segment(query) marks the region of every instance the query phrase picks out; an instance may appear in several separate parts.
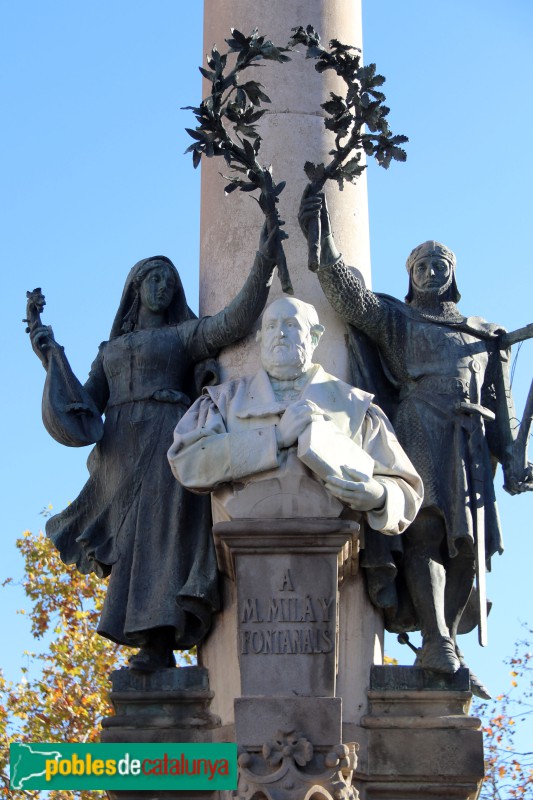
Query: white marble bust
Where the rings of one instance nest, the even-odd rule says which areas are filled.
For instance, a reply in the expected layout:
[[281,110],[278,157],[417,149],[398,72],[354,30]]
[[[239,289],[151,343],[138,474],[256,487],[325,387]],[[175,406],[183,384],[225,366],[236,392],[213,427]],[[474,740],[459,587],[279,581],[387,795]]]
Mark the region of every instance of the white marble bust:
[[179,422],[168,456],[175,477],[191,491],[212,491],[215,519],[252,516],[267,517],[365,515],[372,528],[391,534],[400,533],[415,516],[422,497],[421,481],[399,444],[387,418],[372,402],[372,396],[337,379],[312,362],[313,353],[324,330],[313,306],[293,298],[283,298],[274,302],[264,311],[259,338],[262,368],[254,375],[241,378],[207,389]]

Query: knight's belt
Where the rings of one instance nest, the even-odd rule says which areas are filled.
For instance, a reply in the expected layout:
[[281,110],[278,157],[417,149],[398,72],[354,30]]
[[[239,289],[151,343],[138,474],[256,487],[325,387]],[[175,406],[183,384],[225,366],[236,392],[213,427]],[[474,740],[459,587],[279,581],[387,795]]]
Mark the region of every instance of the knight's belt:
[[410,381],[402,387],[401,394],[401,400],[414,393],[432,393],[449,396],[459,399],[468,399],[470,394],[470,388],[471,380],[470,376],[463,377],[428,375],[421,378],[415,381]]
[[489,409],[478,403],[469,401],[470,379],[461,377],[439,376],[424,376],[420,380],[407,383],[402,388],[400,395],[400,402],[410,398],[419,400],[437,409],[447,417],[450,413],[476,417],[480,417],[486,420],[495,420],[495,414]]

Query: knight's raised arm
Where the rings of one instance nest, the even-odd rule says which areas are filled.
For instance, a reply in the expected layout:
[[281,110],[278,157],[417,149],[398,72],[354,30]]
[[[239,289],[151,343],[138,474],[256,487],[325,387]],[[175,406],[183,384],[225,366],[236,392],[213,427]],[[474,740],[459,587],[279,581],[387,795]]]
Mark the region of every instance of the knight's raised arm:
[[299,212],[299,221],[302,231],[307,239],[309,224],[313,219],[320,218],[321,238],[321,260],[318,275],[321,286],[329,302],[345,322],[366,331],[369,335],[379,337],[386,335],[386,327],[389,314],[389,309],[375,293],[367,289],[356,270],[346,265],[335,243],[325,194],[321,193],[317,194],[311,192],[309,184],[303,193]]

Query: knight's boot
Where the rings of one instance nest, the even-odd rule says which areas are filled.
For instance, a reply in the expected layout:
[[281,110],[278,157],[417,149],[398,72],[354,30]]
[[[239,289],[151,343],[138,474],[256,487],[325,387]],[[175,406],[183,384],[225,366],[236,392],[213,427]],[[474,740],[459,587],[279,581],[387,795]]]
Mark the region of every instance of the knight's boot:
[[425,636],[423,642],[416,659],[415,665],[426,669],[441,673],[454,674],[461,666],[453,640],[449,637],[445,636]]
[[428,670],[452,675],[461,667],[445,617],[445,605],[446,573],[442,556],[442,549],[446,534],[443,519],[427,510],[423,510],[405,533],[404,552],[405,574],[409,592],[418,616],[423,639],[423,643],[417,656],[416,665]]
[[491,696],[488,690],[475,674],[468,668],[463,655],[457,644],[456,647],[456,651],[461,667],[467,668],[469,670],[470,680],[470,685],[472,694],[479,698],[487,700],[491,699]]

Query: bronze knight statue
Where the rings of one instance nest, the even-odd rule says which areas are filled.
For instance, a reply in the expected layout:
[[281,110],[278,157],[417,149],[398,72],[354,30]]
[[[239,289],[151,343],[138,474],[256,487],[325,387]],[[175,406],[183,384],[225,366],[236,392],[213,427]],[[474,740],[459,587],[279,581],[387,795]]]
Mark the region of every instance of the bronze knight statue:
[[[506,488],[513,494],[533,489],[533,468],[526,460],[520,475],[511,456],[516,432],[513,428],[514,414],[507,378],[508,352],[502,348],[503,329],[478,317],[463,317],[457,306],[460,297],[455,276],[456,256],[440,242],[428,241],[413,250],[408,259],[409,288],[405,303],[366,289],[356,270],[345,265],[334,243],[325,198],[307,189],[302,199],[299,222],[306,236],[310,221],[321,220],[321,259],[318,277],[328,300],[350,327],[350,344],[354,384],[373,392],[393,422],[399,440],[423,480],[425,495],[420,513],[405,533],[392,541],[368,530],[363,558],[371,600],[384,610],[387,629],[397,632],[421,629],[423,643],[416,664],[437,672],[454,673],[465,662],[455,640],[465,609],[474,596],[472,590],[477,569],[478,609],[474,619],[480,627],[480,642],[484,644],[486,608],[484,593],[485,563],[489,569],[491,556],[503,549],[492,478],[496,461],[502,464]],[[486,689],[471,675],[474,692],[486,697]]]

